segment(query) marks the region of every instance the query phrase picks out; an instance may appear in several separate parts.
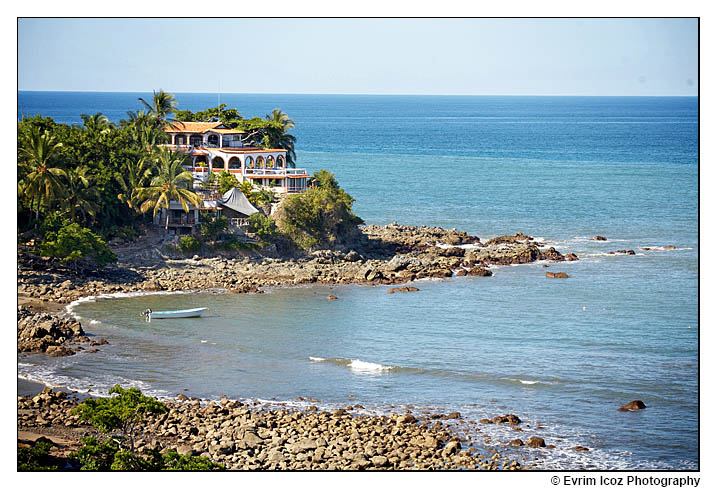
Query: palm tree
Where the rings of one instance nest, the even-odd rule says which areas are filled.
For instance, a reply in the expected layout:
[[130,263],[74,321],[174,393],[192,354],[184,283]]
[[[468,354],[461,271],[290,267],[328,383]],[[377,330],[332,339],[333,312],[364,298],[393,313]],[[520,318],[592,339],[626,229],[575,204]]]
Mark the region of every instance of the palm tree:
[[81,114],[82,119],[85,127],[92,132],[98,132],[104,134],[108,132],[114,128],[114,124],[110,122],[108,118],[99,112],[92,115],[85,114]]
[[163,130],[164,122],[159,121],[156,117],[144,110],[137,110],[136,112],[128,111],[129,119],[121,121],[121,126],[125,129],[129,130],[132,138],[139,147],[146,150],[154,148],[159,143],[165,141],[166,135]]
[[160,121],[164,122],[168,120],[168,116],[171,116],[175,111],[178,104],[174,96],[160,89],[159,91],[153,91],[153,95],[152,104],[149,103],[142,98],[138,98],[138,99],[150,113]]
[[144,201],[139,209],[143,213],[153,208],[153,217],[162,208],[166,209],[167,216],[165,229],[167,230],[169,225],[169,210],[171,201],[179,202],[185,212],[189,212],[189,204],[199,207],[202,203],[202,198],[187,188],[192,182],[192,174],[183,168],[183,164],[188,160],[188,155],[180,152],[171,151],[166,148],[160,148],[157,153],[156,169],[158,174],[153,177],[148,187],[142,187],[137,190],[137,198]]
[[69,209],[70,219],[74,223],[77,210],[81,213],[83,218],[83,222],[87,222],[87,215],[94,217],[99,208],[97,201],[98,197],[98,191],[88,173],[90,169],[87,167],[82,167],[66,170],[67,195],[63,205]]
[[273,109],[271,116],[267,114],[266,119],[281,124],[283,129],[285,132],[295,127],[295,122],[285,113],[279,109]]
[[286,162],[288,167],[294,168],[296,165],[296,158],[295,147],[296,137],[287,132],[295,127],[295,122],[285,113],[279,109],[274,109],[271,115],[266,116],[266,120],[276,123],[279,129],[277,132],[270,131],[268,135],[270,140],[268,142],[271,147],[285,149],[287,152]]
[[58,149],[62,147],[62,143],[57,142],[56,138],[47,131],[34,127],[27,136],[21,139],[19,151],[20,157],[18,164],[23,170],[28,172],[18,187],[26,199],[30,199],[30,208],[35,207],[35,227],[39,219],[39,211],[41,206],[49,207],[56,199],[65,194],[61,179],[66,176],[65,170],[56,166]]
[[147,158],[141,158],[136,161],[128,161],[123,167],[124,175],[120,174],[116,175],[116,180],[122,189],[122,193],[117,196],[120,201],[128,205],[128,207],[136,212],[140,212],[139,208],[138,189],[142,188],[151,176],[152,172]]

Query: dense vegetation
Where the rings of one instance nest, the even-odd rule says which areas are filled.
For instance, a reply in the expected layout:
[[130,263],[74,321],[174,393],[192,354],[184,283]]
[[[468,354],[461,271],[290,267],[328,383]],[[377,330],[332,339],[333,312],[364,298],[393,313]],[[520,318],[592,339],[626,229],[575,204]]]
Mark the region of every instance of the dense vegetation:
[[153,398],[142,395],[141,391],[135,388],[124,389],[117,385],[108,392],[112,397],[86,400],[72,411],[79,415],[81,420],[89,422],[96,428],[100,437],[90,436],[83,438],[83,447],[71,455],[82,463],[82,470],[104,471],[109,470],[129,471],[148,470],[152,471],[163,470],[200,470],[223,469],[221,465],[212,462],[206,458],[179,454],[175,451],[171,450],[164,454],[156,450],[150,450],[138,455],[135,445],[138,424],[144,421],[145,417],[152,414],[162,414],[168,411],[166,406]]
[[277,213],[277,226],[280,232],[286,235],[299,247],[306,250],[314,249],[320,247],[334,247],[340,244],[355,233],[358,225],[364,222],[352,212],[352,206],[354,199],[339,186],[333,174],[325,170],[314,173],[314,186],[303,193],[291,195],[283,201]]
[[56,471],[58,467],[53,459],[49,454],[50,449],[55,446],[50,440],[44,437],[37,439],[32,447],[26,447],[18,446],[17,465],[18,471]]
[[[150,101],[139,99],[142,109],[128,112],[128,118],[115,125],[101,114],[82,115],[83,124],[69,126],[41,116],[27,117],[18,123],[18,241],[38,253],[59,258],[69,263],[100,267],[117,260],[105,241],[115,237],[131,239],[137,237],[140,225],[148,222],[172,201],[179,202],[187,212],[191,205],[201,204],[201,199],[192,189],[192,174],[183,168],[189,156],[160,145],[169,141],[163,128],[178,121],[219,121],[244,131],[251,145],[287,149],[287,164],[293,166],[296,160],[294,148],[295,137],[288,133],[295,123],[278,108],[263,119],[256,117],[244,119],[237,110],[221,106],[197,112],[178,110],[174,95],[159,90]],[[291,196],[284,200],[276,221],[268,217],[269,205],[278,199],[271,190],[255,187],[249,182],[239,183],[229,172],[212,173],[206,185],[223,193],[237,186],[253,205],[265,213],[250,220],[249,231],[264,242],[276,241],[306,250],[324,246],[338,246],[362,221],[350,210],[354,199],[341,189],[331,173],[323,170],[315,174],[313,186],[305,193]],[[222,236],[227,230],[227,221],[205,213],[202,219],[200,240],[186,237],[174,247],[184,254],[196,253],[211,241],[215,250],[237,250],[248,248],[236,239]],[[169,212],[164,226],[169,227]]]
[[[112,237],[132,238],[137,235],[138,225],[151,221],[151,216],[168,206],[170,200],[178,201],[187,209],[189,205],[199,202],[197,195],[191,191],[191,175],[182,168],[187,155],[158,146],[169,141],[163,128],[169,123],[179,120],[221,121],[247,131],[250,139],[257,146],[286,148],[288,165],[296,160],[294,149],[295,138],[287,132],[295,124],[284,112],[276,110],[265,118],[243,119],[236,109],[227,109],[225,105],[195,113],[180,110],[173,95],[161,90],[154,92],[152,100],[139,99],[142,109],[128,112],[128,118],[115,125],[102,114],[82,115],[83,125],[56,124],[51,118],[39,116],[25,117],[18,124],[18,171],[17,175],[18,241],[29,245],[36,252],[75,262],[81,260],[101,266],[116,260],[104,243]],[[273,193],[244,187],[243,190],[254,204],[260,206],[274,200]],[[225,189],[237,184],[222,174],[219,186]]]

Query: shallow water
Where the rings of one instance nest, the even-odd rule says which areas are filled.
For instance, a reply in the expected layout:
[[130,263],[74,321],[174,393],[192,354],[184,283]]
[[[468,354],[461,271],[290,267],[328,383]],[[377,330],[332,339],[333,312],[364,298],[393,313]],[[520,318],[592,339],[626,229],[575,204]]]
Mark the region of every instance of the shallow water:
[[[369,224],[403,223],[457,227],[484,238],[523,231],[564,252],[575,251],[582,260],[543,268],[538,264],[495,268],[491,278],[462,277],[441,281],[417,281],[417,293],[387,295],[385,287],[354,286],[277,288],[260,295],[207,294],[138,296],[80,303],[73,309],[88,330],[111,341],[98,353],[55,359],[33,356],[19,356],[20,375],[104,393],[114,382],[133,384],[154,395],[173,396],[181,392],[206,397],[255,398],[302,405],[296,397],[314,397],[327,407],[358,403],[380,412],[406,408],[458,411],[472,420],[510,412],[546,428],[534,432],[557,446],[540,464],[547,468],[696,468],[698,464],[698,364],[697,107],[695,98],[636,98],[309,96],[227,96],[222,99],[247,115],[262,114],[280,106],[297,121],[299,166],[330,169],[356,201],[355,210]],[[209,306],[206,318],[143,322],[138,313],[149,307],[156,310]],[[198,109],[215,104],[211,95],[178,95],[182,107]],[[508,428],[479,427],[499,442],[516,438]],[[648,410],[622,414],[615,409],[634,399],[644,400]],[[78,114],[89,110],[54,94],[55,105],[69,105]],[[567,271],[569,279],[545,279],[545,271]],[[618,249],[635,249],[636,256],[608,255]],[[576,444],[593,449],[587,454],[570,450]],[[22,92],[20,99],[26,111],[32,96]],[[589,240],[596,233],[610,238],[606,243]],[[125,95],[106,96],[106,100],[124,101]],[[338,295],[339,301],[326,301],[327,294]],[[536,451],[521,449],[529,459]]]

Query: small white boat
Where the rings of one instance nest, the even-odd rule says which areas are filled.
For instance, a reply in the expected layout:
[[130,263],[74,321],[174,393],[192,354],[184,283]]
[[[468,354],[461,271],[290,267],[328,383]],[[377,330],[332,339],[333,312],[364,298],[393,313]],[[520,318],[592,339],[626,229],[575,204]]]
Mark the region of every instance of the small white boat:
[[200,317],[208,308],[204,307],[202,308],[198,308],[182,310],[166,311],[160,311],[154,312],[149,308],[142,314],[149,319],[187,318]]

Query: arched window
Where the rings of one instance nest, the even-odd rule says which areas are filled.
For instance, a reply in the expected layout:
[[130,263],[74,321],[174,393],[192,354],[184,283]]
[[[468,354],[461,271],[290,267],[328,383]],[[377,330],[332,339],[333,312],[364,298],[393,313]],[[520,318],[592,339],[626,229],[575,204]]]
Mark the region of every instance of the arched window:
[[241,164],[239,158],[235,157],[231,157],[229,161],[229,169],[239,169],[241,168]]
[[246,168],[254,168],[254,163],[251,156],[247,156],[245,160],[245,164]]
[[212,168],[215,169],[223,169],[225,168],[225,164],[224,160],[220,157],[215,157],[212,161]]
[[204,155],[200,155],[202,156],[197,156],[195,160],[195,166],[199,166],[198,167],[202,166],[206,167],[207,165],[207,157]]
[[285,164],[284,157],[280,155],[280,156],[277,157],[277,167],[280,168],[284,168]]
[[274,159],[271,155],[267,157],[266,163],[265,167],[269,169],[274,168]]
[[256,168],[264,168],[264,158],[261,156],[260,156],[256,158]]

